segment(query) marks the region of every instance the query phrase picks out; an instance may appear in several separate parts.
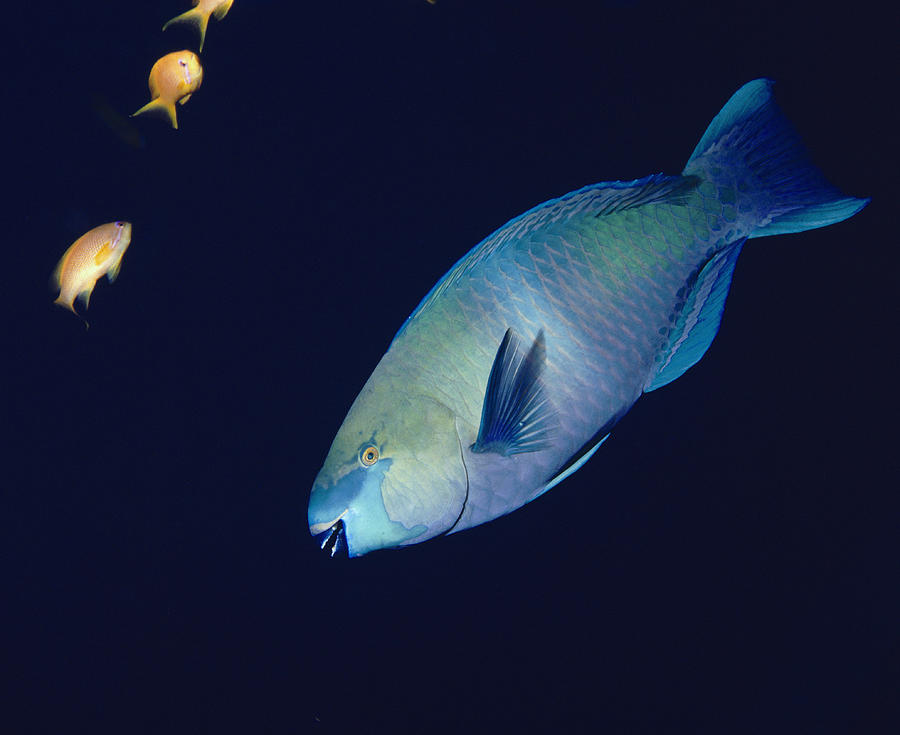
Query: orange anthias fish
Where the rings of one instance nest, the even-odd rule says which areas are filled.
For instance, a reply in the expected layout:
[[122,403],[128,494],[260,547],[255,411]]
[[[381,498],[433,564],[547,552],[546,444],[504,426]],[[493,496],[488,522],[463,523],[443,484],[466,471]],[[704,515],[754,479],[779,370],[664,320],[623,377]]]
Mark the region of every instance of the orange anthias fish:
[[90,297],[98,279],[105,275],[113,283],[119,272],[123,256],[130,244],[133,226],[129,222],[117,221],[95,227],[80,237],[65,251],[52,276],[53,287],[60,290],[59,297],[53,302],[77,314],[74,307],[74,301],[77,296],[87,310]]
[[199,51],[202,52],[209,18],[212,14],[219,21],[229,12],[234,0],[192,0],[193,9],[173,18],[164,24],[163,31],[169,26],[175,23],[192,23],[198,27],[200,34],[200,42]]
[[150,102],[139,109],[132,116],[138,115],[153,110],[162,110],[167,113],[173,128],[178,129],[175,105],[176,101],[183,105],[199,87],[202,81],[203,73],[198,56],[190,51],[184,50],[165,55],[156,62],[151,69],[149,77],[149,87],[152,98]]

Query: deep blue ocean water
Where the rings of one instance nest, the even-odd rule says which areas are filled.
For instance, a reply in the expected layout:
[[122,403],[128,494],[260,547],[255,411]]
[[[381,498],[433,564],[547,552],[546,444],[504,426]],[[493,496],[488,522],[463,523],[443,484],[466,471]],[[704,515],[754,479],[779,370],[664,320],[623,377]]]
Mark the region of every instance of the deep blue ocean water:
[[[125,2],[27,4],[6,12],[5,72],[5,341],[2,397],[3,465],[0,487],[0,730],[18,733],[584,732],[619,733],[898,732],[900,666],[896,339],[897,63],[890,23],[877,5],[679,3],[396,0],[307,3],[241,0],[206,33],[203,86],[179,111],[179,131],[157,118],[126,118],[148,100],[147,73],[158,56],[198,44],[191,28],[159,28],[188,5],[179,1]],[[847,193],[874,198],[861,214],[829,229],[753,241],[743,250],[719,336],[703,360],[676,383],[641,399],[590,463],[546,496],[510,516],[451,537],[358,559],[328,559],[307,534],[308,490],[350,403],[410,310],[460,255],[503,222],[542,201],[593,182],[679,171],[714,114],[742,83],[762,75],[777,80],[777,97],[827,176]],[[87,312],[91,330],[53,303],[46,281],[65,248],[88,228],[116,219],[133,221],[134,236],[116,284],[99,283]]]

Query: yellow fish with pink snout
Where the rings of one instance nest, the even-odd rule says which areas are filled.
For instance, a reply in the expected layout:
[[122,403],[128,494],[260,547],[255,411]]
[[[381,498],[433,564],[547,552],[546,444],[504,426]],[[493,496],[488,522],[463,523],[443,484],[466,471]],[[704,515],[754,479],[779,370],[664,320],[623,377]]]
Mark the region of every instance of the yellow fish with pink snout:
[[151,69],[148,82],[152,100],[135,112],[132,117],[150,111],[157,110],[164,111],[168,116],[173,128],[178,129],[175,102],[184,105],[202,82],[203,72],[198,56],[191,51],[183,50],[165,55],[156,61]]
[[113,283],[119,272],[123,256],[130,244],[132,232],[131,222],[116,221],[93,228],[76,240],[65,252],[57,265],[52,277],[52,283],[60,292],[54,303],[68,309],[79,316],[74,307],[74,299],[79,298],[87,310],[90,297],[98,279],[105,275]]
[[165,23],[162,29],[164,32],[172,23],[193,23],[198,27],[200,34],[200,42],[199,51],[202,52],[208,22],[211,14],[219,21],[227,14],[233,4],[233,0],[192,0],[193,8]]

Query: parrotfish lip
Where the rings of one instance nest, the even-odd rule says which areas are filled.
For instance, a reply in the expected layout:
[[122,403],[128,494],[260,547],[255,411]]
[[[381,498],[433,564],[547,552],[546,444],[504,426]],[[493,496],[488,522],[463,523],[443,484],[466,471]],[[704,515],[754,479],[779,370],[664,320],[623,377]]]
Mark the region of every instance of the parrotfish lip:
[[317,536],[327,531],[337,524],[345,516],[349,509],[345,509],[340,515],[328,521],[311,524],[309,528],[312,536]]

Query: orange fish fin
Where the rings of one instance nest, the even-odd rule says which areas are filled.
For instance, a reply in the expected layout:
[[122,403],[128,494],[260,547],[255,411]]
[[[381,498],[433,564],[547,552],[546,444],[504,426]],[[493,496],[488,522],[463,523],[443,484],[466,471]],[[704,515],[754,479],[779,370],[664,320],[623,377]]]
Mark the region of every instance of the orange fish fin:
[[200,33],[200,40],[199,51],[202,52],[210,13],[202,11],[199,6],[195,7],[171,19],[164,24],[163,30],[166,30],[169,25],[176,23],[190,23],[196,25]]
[[164,111],[168,117],[173,128],[178,129],[175,107],[173,103],[168,103],[158,96],[131,115],[132,117],[152,111]]
[[70,311],[76,316],[83,321],[86,330],[89,329],[89,324],[85,317],[74,308],[74,296],[71,301],[66,301],[61,294],[54,302],[54,303]]
[[111,251],[111,244],[109,240],[106,240],[102,245],[94,256],[93,259],[95,265],[99,266],[108,258]]
[[216,8],[213,13],[213,15],[217,20],[221,20],[228,12],[233,4],[233,0],[224,0],[224,2],[220,3]]
[[202,16],[202,12],[196,3],[195,6],[189,10],[168,20],[163,26],[161,30],[165,31],[170,25],[180,23],[192,23],[196,24],[198,21],[198,16]]
[[[77,296],[78,299],[82,304],[85,310],[89,307],[89,303],[92,292],[96,284],[96,282],[88,288],[80,292]],[[78,313],[72,308],[73,312]]]
[[81,237],[68,247],[59,260],[50,278],[50,285],[53,290],[60,290],[62,287],[62,273],[73,251],[81,241]]
[[50,277],[49,285],[52,290],[59,290],[61,287],[61,276],[68,252],[60,258],[60,259]]
[[110,267],[107,273],[107,277],[109,282],[111,283],[115,281],[120,271],[122,262],[122,257],[120,256],[118,260]]
[[74,307],[74,297],[67,300],[61,292],[60,295],[55,299],[53,303],[69,310],[76,314],[77,314]]

